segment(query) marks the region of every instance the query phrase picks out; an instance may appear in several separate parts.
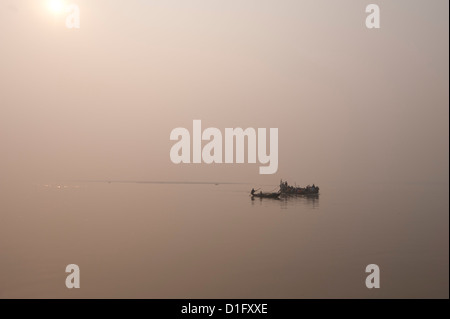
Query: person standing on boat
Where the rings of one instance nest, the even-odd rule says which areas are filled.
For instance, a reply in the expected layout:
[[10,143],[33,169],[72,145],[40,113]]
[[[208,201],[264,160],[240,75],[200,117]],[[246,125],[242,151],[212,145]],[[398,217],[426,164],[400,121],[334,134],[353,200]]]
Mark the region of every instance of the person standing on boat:
[[254,187],[253,189],[252,187],[251,194],[252,195],[254,195],[255,191]]

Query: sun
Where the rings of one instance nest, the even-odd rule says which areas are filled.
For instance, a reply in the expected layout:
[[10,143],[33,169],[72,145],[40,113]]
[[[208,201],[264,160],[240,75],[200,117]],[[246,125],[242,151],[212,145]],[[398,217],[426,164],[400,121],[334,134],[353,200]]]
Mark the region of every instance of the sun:
[[55,14],[59,14],[63,12],[64,10],[64,0],[48,0],[48,8],[51,12]]

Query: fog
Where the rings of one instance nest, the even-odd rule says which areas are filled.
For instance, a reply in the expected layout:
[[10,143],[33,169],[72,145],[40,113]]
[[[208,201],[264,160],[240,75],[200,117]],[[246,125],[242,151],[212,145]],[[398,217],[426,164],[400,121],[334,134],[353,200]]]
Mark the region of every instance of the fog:
[[[134,180],[249,180],[276,181],[283,177],[308,182],[448,182],[448,1],[379,1],[382,28],[369,30],[365,26],[365,8],[364,3],[320,1],[191,1],[76,1],[81,9],[81,29],[66,29],[63,15],[54,16],[45,8],[45,1],[2,1],[0,8],[0,86],[1,94],[0,133],[2,179],[65,180],[129,179]],[[169,152],[172,144],[168,137],[173,128],[185,127],[191,130],[193,119],[201,119],[205,127],[279,128],[279,168],[277,174],[260,177],[255,165],[175,165],[170,161]]]
[[[65,25],[66,13],[52,14],[44,0],[0,0],[0,253],[0,297],[204,297],[448,297],[449,56],[448,1],[376,1],[381,10],[381,29],[367,29],[364,1],[249,1],[231,0],[163,1],[73,0],[80,8],[80,29],[68,29]],[[259,175],[259,164],[175,164],[170,160],[171,130],[181,127],[192,133],[194,120],[201,120],[202,128],[274,128],[278,128],[278,171],[269,175]],[[300,185],[315,184],[321,187],[321,199],[288,199],[280,202],[250,201],[247,193],[254,184],[269,190],[282,179]],[[359,275],[367,264],[375,261],[382,265],[387,284],[381,293],[368,291]],[[63,286],[65,265],[77,261],[86,275],[86,288],[74,295]],[[93,181],[158,181],[166,184],[102,184]]]

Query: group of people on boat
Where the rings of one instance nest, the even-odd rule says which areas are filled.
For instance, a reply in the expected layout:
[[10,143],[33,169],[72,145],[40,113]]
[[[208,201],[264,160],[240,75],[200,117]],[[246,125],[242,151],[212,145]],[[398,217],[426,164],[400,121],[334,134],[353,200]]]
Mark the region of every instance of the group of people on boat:
[[308,187],[307,185],[305,189],[308,191],[316,192],[314,191],[318,190],[318,186],[317,188],[314,184],[312,186],[308,185]]
[[280,188],[278,192],[274,193],[263,193],[262,191],[256,192],[259,190],[255,190],[253,187],[250,193],[252,197],[270,197],[277,198],[282,194],[292,194],[303,195],[318,194],[319,191],[319,187],[314,184],[313,185],[309,185],[305,187],[301,187],[293,186],[289,185],[286,181],[284,183],[281,179],[280,184]]
[[280,184],[280,190],[282,193],[291,194],[317,194],[319,190],[319,187],[314,184],[313,185],[309,185],[305,187],[301,187],[293,186],[288,184],[286,180],[284,183],[281,179]]

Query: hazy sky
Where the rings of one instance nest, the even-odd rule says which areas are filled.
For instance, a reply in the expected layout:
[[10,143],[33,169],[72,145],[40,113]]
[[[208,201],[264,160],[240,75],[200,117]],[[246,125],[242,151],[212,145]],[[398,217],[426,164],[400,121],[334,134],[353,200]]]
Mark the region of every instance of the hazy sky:
[[[55,15],[48,10],[46,0],[0,0],[0,172],[2,181],[21,180],[43,181],[66,180],[193,180],[278,182],[281,177],[302,184],[336,182],[448,182],[449,143],[448,40],[448,0],[424,1],[228,1],[72,0],[81,8],[81,29],[65,29],[64,14]],[[193,119],[201,119],[204,127],[216,127],[224,131],[225,127],[277,127],[279,131],[279,169],[275,175],[258,175],[259,164],[174,165],[170,160],[169,151],[174,142],[169,140],[171,129],[186,126],[191,132]],[[370,30],[365,27],[365,5],[374,2],[381,7],[381,30]]]

